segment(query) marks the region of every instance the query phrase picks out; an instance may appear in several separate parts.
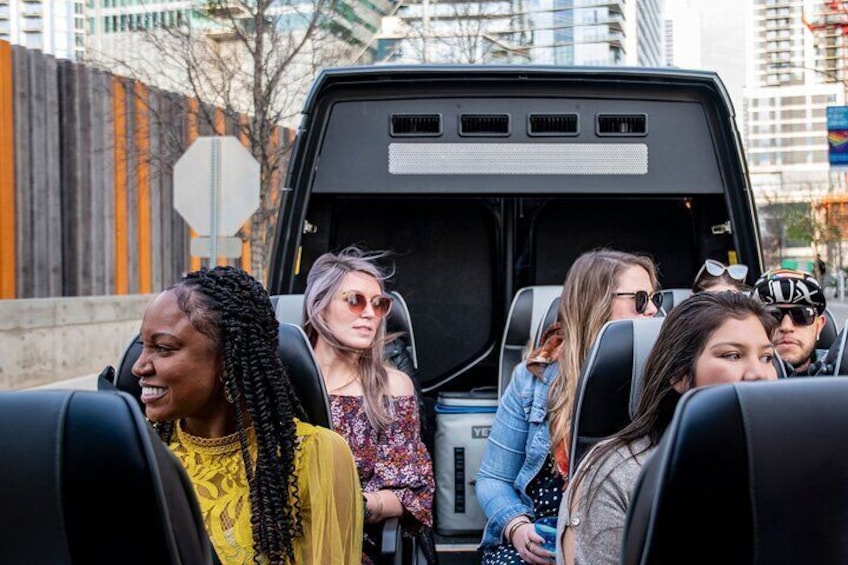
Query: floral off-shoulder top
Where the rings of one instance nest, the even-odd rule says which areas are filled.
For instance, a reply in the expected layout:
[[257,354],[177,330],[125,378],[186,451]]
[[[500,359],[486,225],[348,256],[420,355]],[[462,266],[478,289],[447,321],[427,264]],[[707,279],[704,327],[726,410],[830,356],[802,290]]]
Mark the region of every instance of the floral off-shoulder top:
[[415,396],[394,396],[394,418],[386,428],[379,432],[370,424],[365,411],[364,396],[329,395],[334,430],[347,440],[355,459],[363,492],[372,492],[385,489],[390,490],[397,496],[405,510],[400,522],[404,532],[414,536],[424,527],[432,527],[432,509],[435,484],[431,459],[426,447],[421,439],[418,408]]

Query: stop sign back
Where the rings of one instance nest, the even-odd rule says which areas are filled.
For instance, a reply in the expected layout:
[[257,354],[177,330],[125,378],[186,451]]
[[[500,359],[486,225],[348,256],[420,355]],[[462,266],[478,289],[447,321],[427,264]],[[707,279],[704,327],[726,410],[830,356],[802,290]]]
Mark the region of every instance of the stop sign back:
[[259,164],[236,137],[216,137],[199,137],[195,141],[177,162],[174,168],[174,189],[173,206],[198,235],[216,237],[233,236],[260,205],[260,175]]

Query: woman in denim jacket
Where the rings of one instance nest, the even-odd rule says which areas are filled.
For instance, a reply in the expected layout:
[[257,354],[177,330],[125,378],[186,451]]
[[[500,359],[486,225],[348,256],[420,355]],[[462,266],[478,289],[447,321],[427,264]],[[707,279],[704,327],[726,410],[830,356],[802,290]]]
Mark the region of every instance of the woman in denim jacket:
[[603,324],[610,320],[653,316],[657,311],[659,299],[655,266],[649,258],[606,249],[599,249],[582,254],[570,268],[563,285],[557,324],[546,330],[541,346],[514,370],[511,381],[501,399],[476,483],[477,498],[488,519],[480,548],[483,565],[544,564],[553,562],[554,554],[541,548],[544,539],[535,532],[533,522],[541,518],[556,516],[567,480],[570,416],[579,372],[588,353]]

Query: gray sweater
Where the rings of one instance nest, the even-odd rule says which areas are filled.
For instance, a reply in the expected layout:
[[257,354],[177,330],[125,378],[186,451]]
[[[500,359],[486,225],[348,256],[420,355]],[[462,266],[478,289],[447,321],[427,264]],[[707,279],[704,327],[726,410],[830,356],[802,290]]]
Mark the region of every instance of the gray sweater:
[[[573,513],[569,507],[572,491],[571,485],[566,491],[561,502],[557,531],[557,563],[561,565],[565,563],[561,539],[566,526],[573,531],[574,541],[573,547],[574,565],[615,565],[619,564],[625,522],[631,495],[642,467],[656,448],[647,448],[649,441],[645,436],[611,452],[602,460],[595,462],[582,481],[573,505]],[[574,476],[580,476],[591,456],[591,452],[584,459]]]

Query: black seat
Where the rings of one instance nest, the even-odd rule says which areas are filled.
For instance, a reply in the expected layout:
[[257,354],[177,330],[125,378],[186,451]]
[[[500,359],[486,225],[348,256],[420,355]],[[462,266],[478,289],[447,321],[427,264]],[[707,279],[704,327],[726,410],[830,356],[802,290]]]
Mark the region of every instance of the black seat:
[[[660,308],[656,315],[658,317],[663,317],[668,314],[673,307],[692,295],[690,289],[675,288],[670,289],[664,289],[659,291],[663,298]],[[535,331],[533,346],[537,348],[540,344],[542,336],[545,330],[556,321],[558,314],[561,297],[557,295],[552,301],[548,309]]]
[[[387,332],[402,334],[409,355],[415,369],[418,369],[417,351],[411,316],[407,303],[399,292],[389,290],[388,294],[393,297],[393,305],[386,322]],[[304,300],[304,294],[288,294],[270,296],[278,322],[297,325],[302,327],[305,321]]]
[[140,414],[136,402],[126,394],[85,391],[41,390],[0,393],[0,448],[4,455],[0,464],[0,505],[7,515],[0,533],[0,560],[5,563],[104,564],[120,563],[213,564],[212,552],[191,484],[183,469]]
[[569,476],[573,476],[577,465],[589,448],[599,441],[616,433],[628,425],[638,404],[644,373],[644,364],[661,328],[663,318],[644,318],[610,321],[603,326],[591,349],[578,381],[571,424],[572,434],[569,467]]
[[534,339],[534,333],[548,311],[553,299],[560,296],[563,287],[555,285],[525,287],[517,291],[513,298],[507,317],[503,336],[500,347],[499,362],[499,397],[503,394],[511,379],[514,368],[523,361],[524,357],[529,351]]
[[672,423],[641,475],[631,499],[623,543],[623,565],[674,563],[739,565],[828,564],[848,562],[848,452],[843,447],[848,444],[848,379],[824,377],[703,387],[687,393],[677,407]]
[[114,381],[107,383],[98,380],[98,390],[108,390],[113,388],[125,392],[134,398],[144,414],[145,409],[144,405],[141,401],[141,389],[138,378],[132,372],[132,367],[139,357],[142,351],[143,345],[141,339],[140,334],[136,334],[130,341],[124,351],[113,374]]
[[[307,416],[309,423],[331,429],[331,424],[328,397],[312,350],[302,329],[294,324],[280,324],[279,331],[278,353]],[[144,407],[140,400],[141,390],[137,377],[132,374],[132,367],[142,352],[141,336],[137,334],[129,343],[122,356],[115,372],[114,383],[98,383],[98,389],[114,388],[127,393],[135,399],[144,413]]]
[[838,334],[825,355],[824,360],[825,365],[831,365],[833,370],[828,372],[828,375],[839,376],[848,376],[848,320],[844,327]]
[[279,338],[278,353],[311,424],[332,429],[329,400],[322,375],[307,337],[300,326],[288,323],[280,323],[278,333]]
[[829,350],[836,340],[839,331],[839,327],[833,314],[830,309],[825,308],[824,314],[825,318],[825,323],[818,337],[816,345],[816,349],[823,350]]

